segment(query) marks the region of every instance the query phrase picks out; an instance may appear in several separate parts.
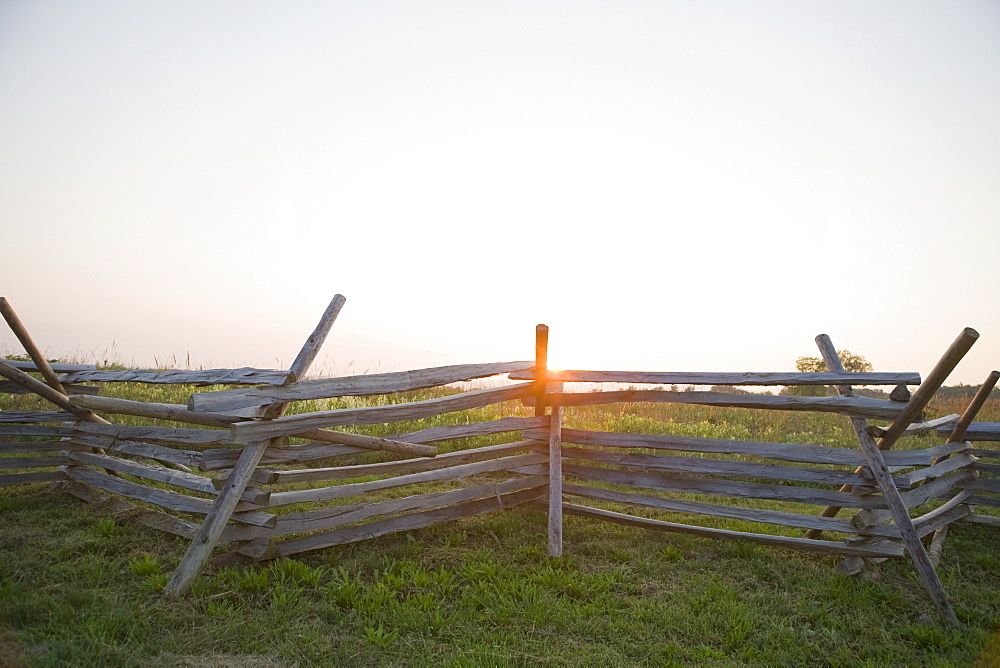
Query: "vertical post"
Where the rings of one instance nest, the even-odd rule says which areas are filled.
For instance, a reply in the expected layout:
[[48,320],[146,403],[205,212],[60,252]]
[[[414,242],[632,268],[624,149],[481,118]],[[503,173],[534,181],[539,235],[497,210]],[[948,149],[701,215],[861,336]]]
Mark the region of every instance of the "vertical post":
[[[553,406],[551,411],[549,429],[549,475],[548,498],[548,555],[552,557],[562,557],[562,532],[563,518],[562,485],[561,426],[562,406]],[[558,392],[562,392],[562,383],[553,383],[553,389]]]
[[[185,554],[163,591],[168,594],[181,596],[188,592],[194,580],[200,573],[211,554],[267,448],[278,438],[246,443],[228,479]],[[331,301],[319,323],[298,354],[284,383],[286,385],[304,376],[326,338],[346,300],[343,296],[338,294]],[[262,407],[259,413],[265,417],[280,417],[287,405],[279,403]]]
[[535,417],[545,416],[545,400],[547,373],[548,326],[544,324],[538,324],[536,328],[535,350],[536,360],[534,369],[535,379]]
[[5,297],[0,297],[0,312],[30,357],[48,385],[64,396],[69,394],[59,381],[57,376],[30,336],[28,332]]
[[[549,556],[558,557],[562,555],[562,477],[561,454],[561,407],[555,405],[551,411],[549,427],[549,474],[548,493],[548,540],[547,547]],[[535,417],[541,417],[546,415],[547,370],[548,326],[540,323],[536,328],[535,351]],[[562,384],[558,383],[560,392]]]

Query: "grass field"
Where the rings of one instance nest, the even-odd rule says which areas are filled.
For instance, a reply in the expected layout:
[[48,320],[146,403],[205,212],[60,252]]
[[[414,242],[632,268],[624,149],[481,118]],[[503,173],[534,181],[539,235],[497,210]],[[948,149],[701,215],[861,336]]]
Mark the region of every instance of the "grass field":
[[[937,625],[920,582],[907,558],[884,562],[861,578],[833,574],[838,558],[647,531],[567,517],[564,558],[545,557],[545,515],[535,509],[522,508],[304,555],[301,559],[209,570],[196,584],[192,595],[182,600],[165,599],[157,591],[185,551],[186,541],[140,527],[100,506],[91,506],[42,485],[0,488],[0,665],[99,665],[258,666],[394,664],[463,666],[548,664],[615,665],[727,664],[744,665],[1000,665],[1000,535],[995,528],[958,524],[950,531],[939,574],[963,625],[956,631]],[[855,446],[846,417],[640,403],[567,409],[567,427]],[[182,404],[192,388],[124,385],[106,387],[106,395]],[[509,405],[474,411],[474,420],[526,414],[522,406]],[[43,407],[32,399],[0,395],[0,408]],[[932,406],[933,416],[962,411],[963,401],[942,401]],[[356,398],[296,407],[301,411],[360,403]],[[412,424],[413,429],[467,419],[453,415]],[[1000,402],[993,400],[979,419],[1000,421]],[[464,441],[462,448],[496,443],[495,437]],[[735,528],[727,520],[698,519],[703,525]],[[931,435],[909,438],[910,446],[931,444]],[[393,401],[427,397],[419,391]],[[377,436],[388,428],[362,431]]]

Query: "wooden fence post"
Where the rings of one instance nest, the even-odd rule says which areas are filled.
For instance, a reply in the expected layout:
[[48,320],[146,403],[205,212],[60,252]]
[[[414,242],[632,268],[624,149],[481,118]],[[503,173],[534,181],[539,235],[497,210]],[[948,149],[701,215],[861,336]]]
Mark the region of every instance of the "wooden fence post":
[[549,329],[547,325],[543,324],[536,325],[536,334],[535,347],[536,361],[534,369],[535,383],[535,416],[540,417],[546,414],[545,398],[547,375],[547,358],[548,336]]
[[[547,550],[549,556],[558,557],[562,555],[562,472],[561,449],[561,407],[555,405],[551,411],[549,429],[549,461]],[[546,394],[548,387],[547,353],[549,327],[540,323],[536,328],[534,378],[535,376],[535,417],[541,417],[546,415]],[[558,383],[558,391],[562,391],[562,384]]]
[[0,375],[19,384],[31,392],[40,396],[55,405],[71,413],[81,420],[91,422],[103,424],[110,424],[91,411],[71,403],[69,397],[50,386],[38,380],[26,373],[0,360]]
[[[247,443],[222,489],[184,556],[165,587],[163,592],[176,596],[182,596],[188,592],[194,580],[200,573],[211,554],[267,448],[273,439]],[[317,354],[346,300],[343,296],[338,294],[331,301],[319,323],[302,348],[294,361],[284,385],[304,376]],[[288,404],[273,404],[261,408],[261,415],[268,418],[279,417]]]
[[[871,473],[882,494],[921,579],[934,604],[947,624],[956,628],[959,623],[927,552],[923,545],[885,463],[880,446],[868,432],[866,420],[852,417],[851,422]],[[829,371],[843,373],[845,370],[829,337],[821,334],[816,340]],[[837,391],[843,395],[853,395],[852,386],[837,386]]]
[[5,297],[0,297],[0,312],[30,357],[48,385],[64,396],[68,393],[45,358],[8,302]]
[[[879,450],[889,450],[901,436],[910,424],[919,417],[930,400],[978,338],[980,334],[971,328],[965,328],[948,349],[910,399],[904,409],[883,434],[877,444]],[[842,509],[835,506],[828,506],[820,513],[821,517],[833,517]],[[807,538],[816,538],[821,532],[812,528],[806,534]],[[823,345],[820,340],[830,341],[826,335],[819,335],[816,340],[822,351]],[[850,491],[851,485],[845,485],[841,491]],[[834,351],[834,358],[839,365],[839,358]]]
[[895,419],[878,441],[878,449],[885,450],[891,448],[911,423],[917,420],[929,401],[980,336],[978,332],[971,328],[965,328],[948,349],[925,380],[919,386],[912,396],[902,414]]
[[1000,371],[992,370],[956,424],[953,430],[946,441],[949,443],[962,441],[969,426],[975,419],[976,416],[983,406],[1000,378]]
[[[549,469],[548,502],[548,555],[552,557],[561,557],[563,549],[562,543],[563,509],[562,488],[563,490],[561,432],[561,406],[552,406],[549,428]],[[563,388],[563,383],[552,383],[553,391],[561,392]]]

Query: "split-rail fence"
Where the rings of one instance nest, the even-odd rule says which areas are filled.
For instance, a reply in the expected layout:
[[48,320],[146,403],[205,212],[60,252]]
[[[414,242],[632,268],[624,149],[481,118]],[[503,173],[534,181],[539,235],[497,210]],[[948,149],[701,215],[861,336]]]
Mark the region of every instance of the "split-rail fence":
[[[189,539],[189,547],[165,589],[183,595],[219,545],[229,545],[228,555],[254,559],[282,557],[526,505],[548,509],[548,554],[562,555],[563,514],[639,527],[843,556],[839,569],[857,573],[867,560],[909,555],[939,615],[950,625],[958,622],[935,570],[949,525],[960,520],[1000,525],[997,517],[975,512],[975,506],[1000,507],[1000,463],[1000,453],[972,443],[1000,439],[1000,424],[972,422],[1000,374],[993,372],[964,414],[923,422],[923,408],[979,336],[966,328],[923,382],[917,373],[847,373],[827,336],[816,337],[828,373],[735,373],[552,371],[547,368],[547,326],[537,326],[535,359],[306,380],[308,370],[346,300],[337,294],[288,370],[224,369],[194,371],[102,370],[93,366],[48,363],[7,301],[0,297],[0,310],[32,361],[0,360],[1,392],[35,392],[59,411],[0,411],[0,485],[53,482],[80,499],[130,510],[139,523]],[[564,416],[575,407],[622,402],[666,402],[753,409],[832,412],[850,419],[859,448],[564,429]],[[188,405],[155,404],[99,396],[103,383],[195,383]],[[747,386],[834,385],[836,396],[793,396],[662,389],[676,384]],[[397,393],[504,375],[513,383],[398,403]],[[388,403],[284,415],[295,401],[387,396]],[[734,530],[632,514],[629,508],[745,521],[754,531]],[[525,415],[473,422],[462,412],[508,402],[523,406]],[[935,430],[945,441],[926,449],[891,450],[901,436]],[[453,413],[467,418],[458,424],[408,430],[413,421]],[[118,415],[189,424],[185,427],[113,424]],[[890,401],[855,395],[852,387],[894,386]],[[368,425],[388,425],[385,437],[363,436],[344,429]],[[746,498],[785,502],[781,510],[746,507]],[[464,439],[495,434],[498,444],[469,448]],[[337,464],[371,452],[381,461]],[[801,535],[791,536],[767,527],[801,529]],[[574,382],[600,389],[572,393]],[[842,508],[854,511],[850,519],[836,516]],[[888,427],[869,426],[868,420],[887,421]],[[231,388],[207,391],[214,384]]]

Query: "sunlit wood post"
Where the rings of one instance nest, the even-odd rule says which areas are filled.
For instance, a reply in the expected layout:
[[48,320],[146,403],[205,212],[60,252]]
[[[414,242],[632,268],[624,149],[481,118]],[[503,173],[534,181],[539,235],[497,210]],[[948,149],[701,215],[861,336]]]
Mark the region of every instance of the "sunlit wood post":
[[[553,406],[550,415],[549,434],[548,534],[547,548],[549,556],[558,557],[562,555],[562,483],[561,438],[561,407]],[[535,417],[546,416],[546,403],[545,399],[548,388],[548,379],[547,356],[549,327],[543,323],[536,326],[534,377],[535,381]],[[553,384],[552,390],[562,391],[562,383]]]
[[545,397],[546,389],[548,334],[549,329],[547,325],[539,323],[536,327],[535,349],[536,361],[534,369],[535,385],[535,416],[540,417],[546,415]]

